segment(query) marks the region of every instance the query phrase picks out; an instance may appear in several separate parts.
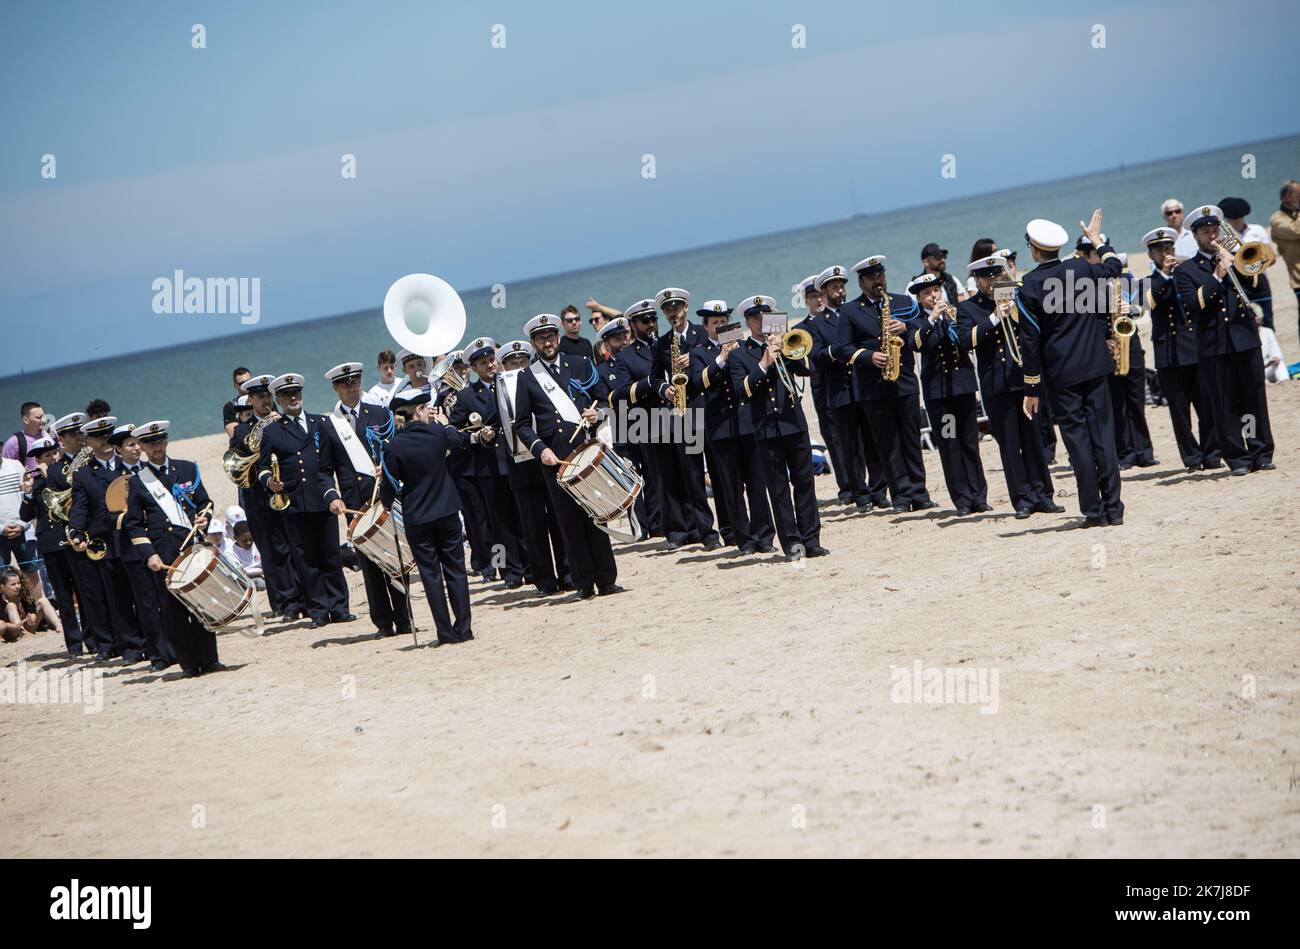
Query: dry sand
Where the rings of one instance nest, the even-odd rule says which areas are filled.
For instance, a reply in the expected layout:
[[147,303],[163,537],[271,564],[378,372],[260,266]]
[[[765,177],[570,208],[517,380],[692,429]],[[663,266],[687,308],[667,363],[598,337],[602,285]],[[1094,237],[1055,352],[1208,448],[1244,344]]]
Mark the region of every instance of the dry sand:
[[[575,605],[473,584],[475,643],[414,650],[410,639],[368,640],[359,574],[348,574],[359,622],[315,631],[294,623],[261,640],[230,631],[219,638],[226,671],[194,680],[107,666],[102,713],[65,705],[0,705],[0,852],[10,856],[829,855],[864,856],[1300,856],[1300,668],[1296,646],[1300,381],[1269,388],[1279,470],[1238,479],[1181,471],[1165,408],[1148,410],[1160,466],[1125,473],[1125,527],[1070,531],[1077,509],[1067,468],[1053,473],[1068,514],[1012,520],[993,442],[982,443],[996,513],[959,520],[944,513],[858,516],[824,507],[823,541],[834,555],[799,565],[697,549],[666,555],[636,544],[618,556],[625,595]],[[891,668],[914,665],[997,673],[997,705],[898,703]],[[55,635],[0,646],[0,662],[64,666]],[[177,443],[173,455],[197,459],[216,485],[221,438]],[[1279,293],[1282,345],[1292,361],[1300,357],[1293,300]],[[926,454],[931,493],[947,508],[937,456]],[[818,480],[822,498],[834,496],[832,477]]]

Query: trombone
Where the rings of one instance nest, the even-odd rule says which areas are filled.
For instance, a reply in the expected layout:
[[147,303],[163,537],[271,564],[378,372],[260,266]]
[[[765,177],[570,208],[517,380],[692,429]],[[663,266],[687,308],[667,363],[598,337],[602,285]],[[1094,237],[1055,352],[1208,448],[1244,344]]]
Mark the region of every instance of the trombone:
[[1262,322],[1263,308],[1250,299],[1236,274],[1254,278],[1268,269],[1276,259],[1276,255],[1268,245],[1257,241],[1243,244],[1233,228],[1224,220],[1220,225],[1220,241],[1211,242],[1216,251],[1232,256],[1232,266],[1227,269],[1227,275],[1241,302],[1252,315],[1257,323]]

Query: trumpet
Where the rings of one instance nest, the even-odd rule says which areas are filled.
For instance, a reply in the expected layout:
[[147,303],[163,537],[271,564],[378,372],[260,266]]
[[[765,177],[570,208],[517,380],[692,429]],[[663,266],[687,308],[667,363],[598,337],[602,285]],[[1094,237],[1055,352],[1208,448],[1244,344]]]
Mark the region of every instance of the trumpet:
[[994,282],[991,288],[1000,327],[1012,362],[1018,366],[1024,366],[1011,308],[1015,305],[1016,280],[1000,280]]
[[278,511],[282,511],[290,506],[290,500],[283,491],[283,486],[278,458],[275,454],[272,454],[271,469],[272,475],[272,479],[282,484],[282,490],[277,493],[272,493],[268,503],[273,510]]

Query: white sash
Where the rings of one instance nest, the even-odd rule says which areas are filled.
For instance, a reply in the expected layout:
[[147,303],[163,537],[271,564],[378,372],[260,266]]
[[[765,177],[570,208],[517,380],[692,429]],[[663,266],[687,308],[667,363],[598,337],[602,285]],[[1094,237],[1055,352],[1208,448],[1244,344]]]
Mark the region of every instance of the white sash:
[[581,414],[568,394],[556,381],[542,362],[538,360],[531,364],[531,370],[544,391],[555,407],[562,419],[576,425],[582,423]]
[[513,461],[517,463],[531,460],[533,456],[526,446],[520,445],[514,434],[513,406],[516,404],[519,375],[525,370],[521,368],[499,372],[496,377],[496,397],[502,433]]
[[145,486],[171,523],[180,528],[189,529],[192,525],[190,519],[181,508],[170,489],[159,480],[151,468],[146,465],[141,467],[137,476]]
[[343,412],[339,404],[328,416],[340,438],[355,472],[367,476],[373,476],[375,464],[365,446],[354,430],[351,419]]

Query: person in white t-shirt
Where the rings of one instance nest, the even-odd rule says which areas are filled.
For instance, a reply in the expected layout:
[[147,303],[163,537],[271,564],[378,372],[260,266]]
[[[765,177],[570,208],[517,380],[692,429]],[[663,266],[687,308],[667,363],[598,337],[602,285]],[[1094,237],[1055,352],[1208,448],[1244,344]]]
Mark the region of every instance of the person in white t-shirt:
[[378,355],[377,365],[380,376],[380,381],[370,388],[366,393],[363,400],[386,408],[394,393],[406,383],[405,379],[398,378],[396,374],[396,357],[391,349],[386,349]]
[[226,541],[223,548],[223,554],[232,561],[238,563],[252,580],[257,589],[265,590],[260,552],[255,544],[250,525],[245,521],[234,525],[233,538]]

